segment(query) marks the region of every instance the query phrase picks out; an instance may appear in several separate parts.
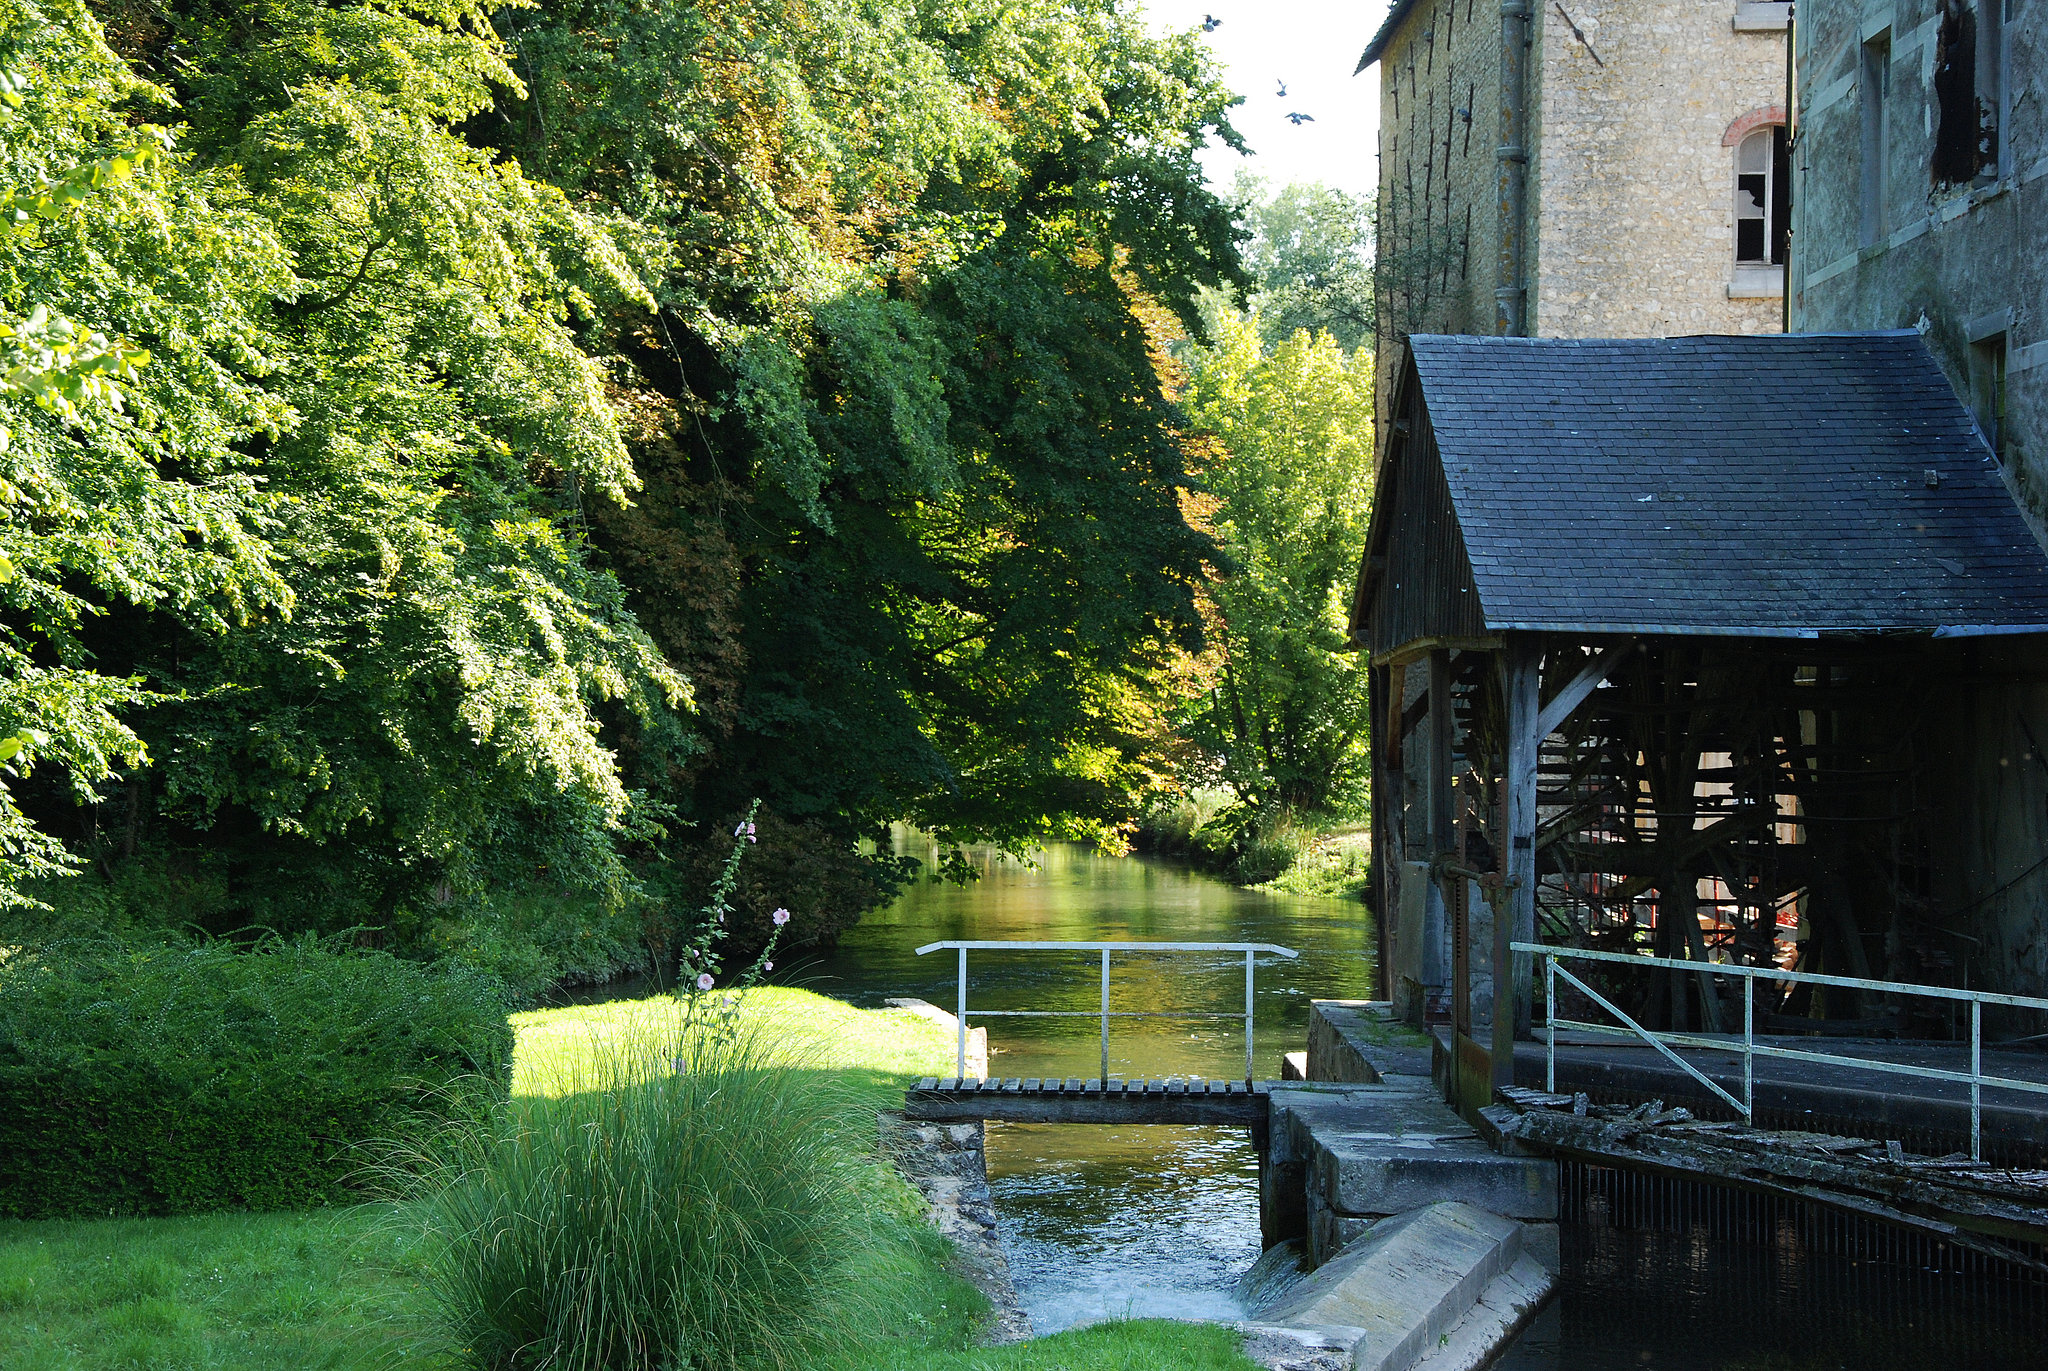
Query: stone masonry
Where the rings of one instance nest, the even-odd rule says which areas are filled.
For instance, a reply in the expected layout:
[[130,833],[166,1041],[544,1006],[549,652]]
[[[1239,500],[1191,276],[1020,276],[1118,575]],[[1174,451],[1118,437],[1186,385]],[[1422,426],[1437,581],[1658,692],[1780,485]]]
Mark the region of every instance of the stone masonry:
[[[1795,331],[1918,328],[1997,453],[2000,472],[2040,538],[2048,527],[2048,0],[1800,0],[1797,31],[1798,114],[1794,161],[1791,318]],[[1962,925],[1957,947],[1969,984],[2026,994],[2048,994],[2048,936],[2044,936],[2042,856],[2048,841],[2048,654],[2038,637],[1989,638],[1976,649],[1972,673],[1944,696],[1927,750],[1930,843],[1949,856],[1934,907]]]
[[[1687,0],[1585,0],[1537,5],[1532,1],[1528,92],[1529,163],[1524,266],[1530,332],[1538,336],[1601,337],[1773,331],[1782,323],[1782,274],[1735,271],[1735,155],[1742,133],[1785,121],[1785,5]],[[1410,0],[1395,6],[1378,52],[1381,92],[1378,252],[1382,304],[1379,379],[1383,406],[1398,375],[1401,340],[1410,332],[1493,332],[1500,232],[1501,0]]]

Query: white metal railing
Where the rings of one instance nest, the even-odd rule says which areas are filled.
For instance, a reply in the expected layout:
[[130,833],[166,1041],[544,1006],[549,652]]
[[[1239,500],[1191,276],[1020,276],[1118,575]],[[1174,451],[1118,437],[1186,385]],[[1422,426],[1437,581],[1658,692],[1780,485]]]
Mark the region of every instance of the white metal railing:
[[[1988,1004],[2048,1011],[2048,999],[1725,963],[1703,962],[1517,942],[1511,950],[1544,957],[1547,1016],[1546,1089],[1556,1092],[1556,1031],[1561,1027],[1625,1037],[1639,1037],[1740,1113],[1745,1122],[1753,1122],[1754,1060],[1758,1056],[1968,1084],[1970,1088],[1971,1159],[1981,1162],[1981,1095],[1984,1086],[2048,1095],[2048,1083],[1982,1073],[1982,1008]],[[1829,986],[1963,1002],[1970,1005],[1970,1070],[1965,1072],[1756,1043],[1754,1031],[1755,984],[1757,980]],[[1743,1031],[1739,1046],[1729,1038],[1646,1029],[1579,977],[1557,964],[1560,959],[1606,962],[1639,968],[1658,967],[1705,976],[1736,976],[1743,981]],[[1743,1060],[1743,1097],[1739,1100],[1675,1053],[1667,1044],[1740,1053]],[[1622,1027],[1559,1018],[1556,1013],[1556,982],[1560,976],[1621,1022]]]
[[1235,1012],[1110,1011],[1109,981],[1112,952],[1241,952],[1244,958],[1246,1081],[1252,1081],[1254,1054],[1254,971],[1256,954],[1267,953],[1294,960],[1299,952],[1277,945],[1253,943],[1026,941],[939,941],[916,948],[916,956],[949,949],[958,951],[956,1010],[958,1034],[955,1078],[965,1078],[967,1023],[967,955],[970,950],[1035,951],[1092,951],[1100,953],[1100,1011],[980,1010],[977,1017],[1099,1017],[1101,1025],[1101,1084],[1107,1085],[1109,1078],[1109,1021],[1113,1018],[1171,1018],[1182,1019],[1239,1018]]

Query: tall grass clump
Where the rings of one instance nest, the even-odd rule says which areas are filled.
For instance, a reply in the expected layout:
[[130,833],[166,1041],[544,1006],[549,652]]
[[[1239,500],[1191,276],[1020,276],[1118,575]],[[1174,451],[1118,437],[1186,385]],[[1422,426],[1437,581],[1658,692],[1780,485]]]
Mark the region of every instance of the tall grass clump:
[[741,1018],[741,997],[756,984],[790,915],[777,909],[766,949],[721,988],[721,945],[741,859],[755,835],[750,811],[682,954],[683,985],[672,1013],[610,1037],[593,1034],[585,1054],[554,1064],[550,1096],[498,1102],[396,1162],[428,1232],[425,1280],[458,1361],[485,1371],[712,1371],[741,1366],[787,1367],[809,1361],[844,1305],[839,1279],[866,1244],[882,1178],[849,1096],[819,1073],[801,1071],[801,1045],[769,1041]]
[[757,1035],[696,1032],[688,1037],[598,1041],[566,1095],[511,1100],[447,1134],[409,1168],[427,1231],[426,1284],[460,1362],[484,1371],[542,1368],[559,1371],[669,1371],[801,1364],[834,1318],[839,1274],[865,1241],[865,1217],[879,1181],[872,1152],[841,1095],[814,1074],[789,1069],[781,1045],[772,1056]]

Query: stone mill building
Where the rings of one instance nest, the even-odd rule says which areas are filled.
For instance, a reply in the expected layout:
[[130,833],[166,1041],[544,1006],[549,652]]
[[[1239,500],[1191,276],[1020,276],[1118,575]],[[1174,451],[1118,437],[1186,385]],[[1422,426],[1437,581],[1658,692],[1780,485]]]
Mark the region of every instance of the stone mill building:
[[1631,337],[1778,331],[1782,327],[1786,200],[1787,4],[1702,0],[1573,0],[1516,7],[1493,0],[1397,0],[1358,65],[1379,67],[1381,124],[1378,191],[1382,393],[1398,373],[1399,339],[1409,333],[1493,333],[1550,337]]

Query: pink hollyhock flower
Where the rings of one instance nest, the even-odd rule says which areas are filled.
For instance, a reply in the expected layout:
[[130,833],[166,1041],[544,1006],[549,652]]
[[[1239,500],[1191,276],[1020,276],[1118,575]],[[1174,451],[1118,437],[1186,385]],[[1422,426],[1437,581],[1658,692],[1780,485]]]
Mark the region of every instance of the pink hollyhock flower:
[[700,990],[704,991],[708,991],[712,989],[714,984],[714,979],[709,973],[699,974],[697,981],[697,985]]
[[772,971],[774,968],[774,964],[771,960],[763,963],[763,971]]
[[792,916],[786,908],[777,908],[771,916],[773,923],[777,926],[787,925]]

